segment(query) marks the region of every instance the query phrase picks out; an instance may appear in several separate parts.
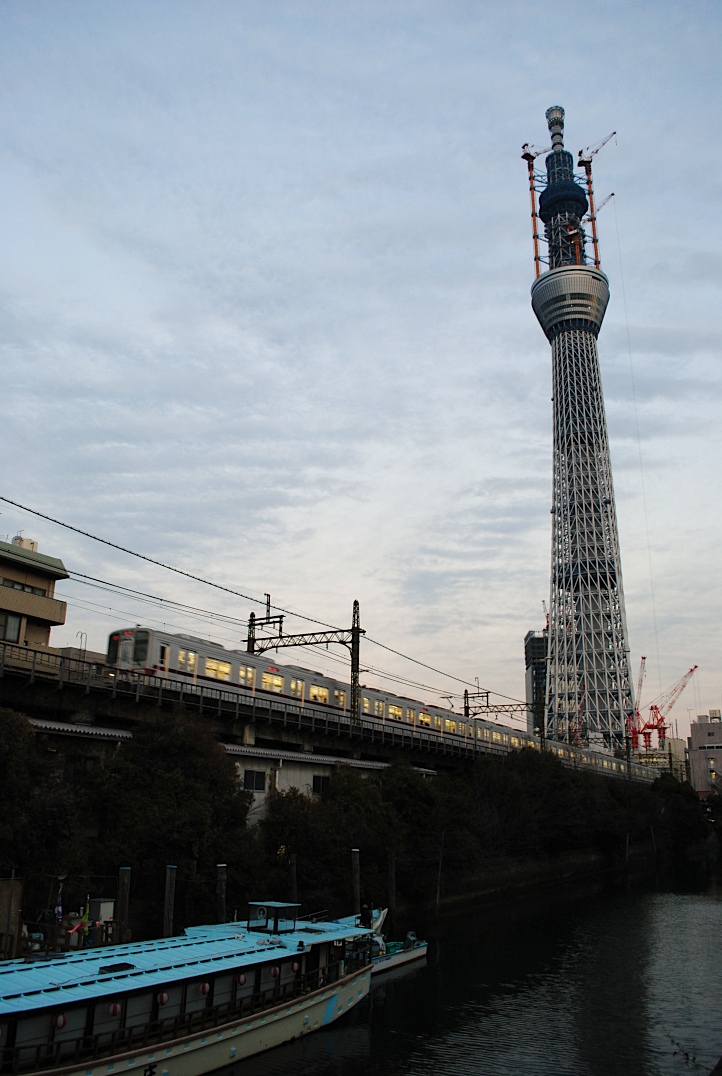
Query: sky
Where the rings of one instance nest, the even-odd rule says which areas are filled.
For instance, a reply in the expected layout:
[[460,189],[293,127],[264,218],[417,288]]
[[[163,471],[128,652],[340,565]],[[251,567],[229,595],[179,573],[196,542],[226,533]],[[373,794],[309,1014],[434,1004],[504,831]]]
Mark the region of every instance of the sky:
[[[72,579],[57,586],[69,613],[50,641],[104,651],[110,630],[136,623],[160,625],[242,648],[249,612],[262,613],[265,593],[285,614],[287,631],[350,626],[353,600],[361,602],[363,682],[390,684],[389,673],[424,685],[404,691],[430,704],[469,685],[514,699],[524,699],[523,635],[542,626],[549,591],[552,413],[550,348],[530,308],[533,258],[524,144],[549,145],[544,112],[553,103],[566,108],[566,147],[575,152],[617,132],[593,159],[597,200],[615,194],[598,214],[602,263],[612,294],[599,345],[615,485],[633,682],[643,653],[648,661],[642,704],[650,702],[697,663],[698,671],[672,713],[685,736],[690,716],[722,705],[720,650],[720,179],[716,162],[722,94],[722,9],[716,0],[531,4],[449,0],[153,0],[4,0],[0,6],[0,421],[1,497],[238,593],[211,588],[0,501],[0,540],[22,532],[71,571],[217,614],[215,620]],[[345,675],[340,653],[288,651],[278,658]]]

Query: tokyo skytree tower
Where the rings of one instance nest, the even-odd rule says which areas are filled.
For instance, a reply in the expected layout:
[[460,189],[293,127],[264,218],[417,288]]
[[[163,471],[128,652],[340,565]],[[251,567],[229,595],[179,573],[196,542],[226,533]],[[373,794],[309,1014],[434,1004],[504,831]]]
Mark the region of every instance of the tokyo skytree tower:
[[[564,109],[554,106],[545,113],[553,143],[545,159],[546,176],[535,173],[534,162],[538,154],[527,145],[522,156],[528,163],[537,279],[531,289],[532,307],[552,347],[553,381],[553,474],[552,545],[545,716],[545,735],[552,740],[614,748],[624,746],[628,723],[634,715],[618,533],[607,430],[597,347],[597,338],[609,299],[608,279],[600,269],[590,160],[597,149],[578,155],[586,190],[575,177],[573,156],[563,148]],[[543,221],[548,251],[548,270],[542,272],[537,221]],[[590,223],[593,264],[587,260],[585,222]],[[537,213],[535,196],[541,187]]]

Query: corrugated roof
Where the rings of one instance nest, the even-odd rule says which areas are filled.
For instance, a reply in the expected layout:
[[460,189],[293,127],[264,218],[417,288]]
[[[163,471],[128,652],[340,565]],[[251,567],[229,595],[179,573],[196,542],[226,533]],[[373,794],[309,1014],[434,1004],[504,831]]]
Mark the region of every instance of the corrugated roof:
[[25,1012],[120,995],[137,990],[151,989],[239,968],[245,968],[288,958],[300,952],[299,943],[310,946],[324,940],[334,940],[371,932],[361,929],[350,929],[347,923],[299,924],[295,931],[275,936],[246,931],[245,924],[233,923],[194,928],[191,935],[94,949],[38,961],[15,960],[0,963],[0,1015]]

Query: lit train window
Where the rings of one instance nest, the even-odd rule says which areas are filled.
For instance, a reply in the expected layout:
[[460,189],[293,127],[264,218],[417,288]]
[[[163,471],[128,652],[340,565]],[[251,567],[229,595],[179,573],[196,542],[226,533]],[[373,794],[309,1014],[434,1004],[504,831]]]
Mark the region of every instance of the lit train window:
[[384,702],[380,700],[374,700],[374,714],[377,716],[384,717]]
[[194,672],[196,667],[196,653],[191,651],[179,650],[178,661],[179,666],[186,666],[189,672]]
[[309,696],[310,700],[326,704],[329,702],[329,692],[328,688],[316,685],[311,685],[309,691]]
[[466,736],[466,724],[464,723],[459,723],[459,734],[463,736]]
[[363,710],[366,714],[370,712],[370,702],[369,698],[365,697],[363,699]]
[[211,678],[226,681],[231,680],[231,663],[211,658],[206,658],[205,663],[205,675]]
[[252,667],[248,667],[240,666],[239,671],[239,683],[248,687],[253,687],[255,680],[255,669]]
[[290,693],[292,697],[303,698],[304,690],[304,681],[297,679],[292,679],[290,685]]
[[431,722],[429,713],[421,710],[418,714],[418,723],[427,727],[430,727]]
[[512,746],[517,747],[521,746],[520,745],[520,741],[518,736],[512,736],[511,738],[511,742]]
[[334,690],[334,701],[337,706],[345,710],[346,702],[346,692],[339,690]]
[[497,731],[492,731],[492,738],[493,742],[498,743],[502,743],[502,738],[501,733]]
[[415,720],[415,710],[408,708],[406,710],[406,723],[413,724]]
[[388,711],[388,715],[390,719],[400,721],[402,720],[403,711],[401,706],[389,704]]
[[435,715],[433,719],[433,725],[435,729],[441,730],[442,726],[442,721],[441,716]]
[[451,733],[456,733],[457,729],[457,725],[456,721],[447,718],[445,721],[445,731]]
[[262,686],[263,690],[278,693],[282,693],[284,688],[284,678],[280,675],[268,672],[263,672],[262,677]]

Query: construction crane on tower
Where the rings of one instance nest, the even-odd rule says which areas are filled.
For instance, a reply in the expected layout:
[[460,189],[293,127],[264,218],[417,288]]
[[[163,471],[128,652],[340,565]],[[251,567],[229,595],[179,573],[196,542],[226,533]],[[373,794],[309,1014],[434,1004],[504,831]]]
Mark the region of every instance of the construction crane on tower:
[[627,717],[627,721],[631,743],[631,747],[635,752],[639,747],[639,740],[642,721],[640,712],[641,708],[641,696],[643,683],[645,675],[646,661],[646,656],[642,656],[641,660],[636,693],[635,696],[635,709],[633,717]]
[[594,156],[617,134],[613,131],[593,147],[589,147],[584,150],[580,150],[578,156],[578,164],[585,172],[589,205],[589,221],[591,225],[595,268],[600,269],[597,227],[597,215],[598,211],[595,207],[591,162]]

